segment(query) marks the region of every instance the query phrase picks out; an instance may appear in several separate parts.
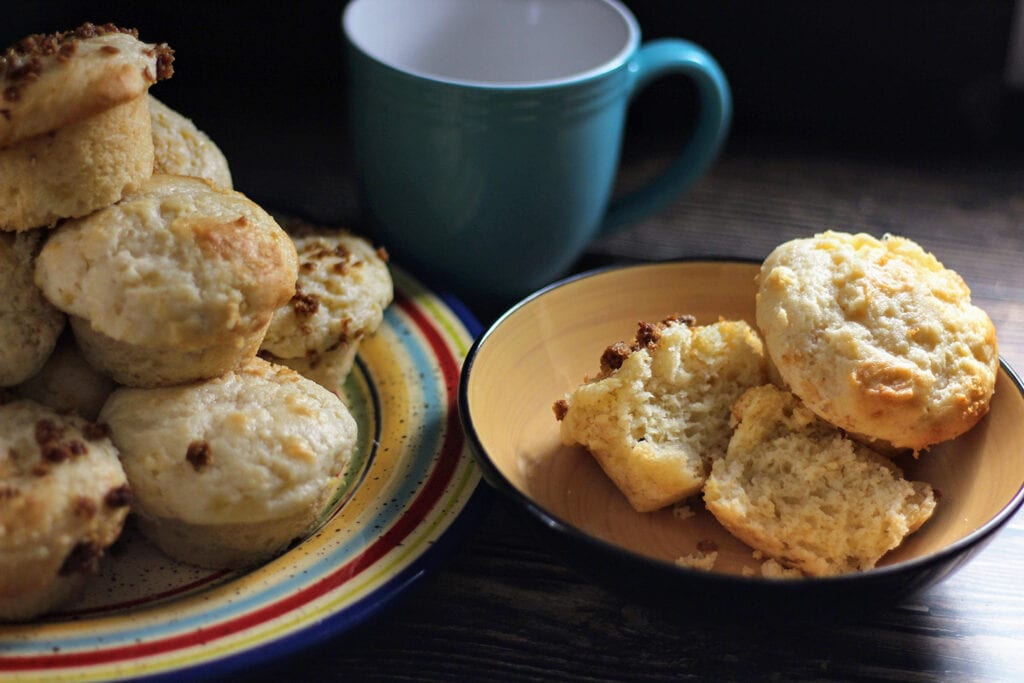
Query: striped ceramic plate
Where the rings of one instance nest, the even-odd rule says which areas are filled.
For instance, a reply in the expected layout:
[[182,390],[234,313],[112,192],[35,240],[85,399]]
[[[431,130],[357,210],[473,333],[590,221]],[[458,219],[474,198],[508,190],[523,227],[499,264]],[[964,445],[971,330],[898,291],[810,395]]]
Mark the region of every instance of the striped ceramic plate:
[[316,533],[269,564],[246,572],[210,572],[170,561],[131,534],[117,544],[82,599],[68,611],[26,624],[0,626],[0,678],[7,680],[83,681],[215,675],[277,657],[355,626],[389,602],[432,566],[476,518],[486,490],[466,448],[456,412],[459,367],[479,326],[457,302],[436,297],[405,272],[393,269],[397,295],[378,333],[362,344],[357,364],[343,391],[359,424],[361,437],[354,467],[337,492]]

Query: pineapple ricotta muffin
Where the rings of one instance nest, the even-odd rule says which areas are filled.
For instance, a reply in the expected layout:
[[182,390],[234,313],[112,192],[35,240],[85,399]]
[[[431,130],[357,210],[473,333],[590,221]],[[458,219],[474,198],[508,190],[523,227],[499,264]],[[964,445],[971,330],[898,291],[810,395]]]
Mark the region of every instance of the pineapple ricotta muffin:
[[788,567],[814,577],[871,569],[886,552],[895,548],[932,515],[936,500],[928,483],[905,481],[899,469],[888,460],[820,419],[792,394],[769,384],[746,391],[731,410],[736,427],[724,457],[715,461],[704,488],[705,506],[727,530],[744,542]]
[[0,620],[27,619],[63,606],[75,597],[89,576],[95,572],[102,553],[120,536],[132,497],[117,453],[104,430],[77,417],[63,416],[31,401],[20,400],[0,405]]
[[180,175],[205,178],[222,187],[231,189],[233,185],[228,163],[224,155],[214,142],[189,119],[149,94],[148,103],[151,118],[154,153],[154,174]]
[[129,185],[145,180],[153,171],[153,146],[146,94],[151,85],[172,75],[173,53],[168,46],[142,43],[134,30],[108,25],[85,24],[72,31],[26,37],[0,54],[0,230],[20,230],[54,225],[60,218],[82,216],[118,200]]
[[71,326],[87,360],[122,384],[133,386],[162,386],[221,375],[256,353],[275,310],[294,295],[297,256],[290,238],[264,210],[240,193],[191,177],[156,175],[135,188],[118,203],[80,219],[66,221],[50,236],[36,261],[35,280],[51,303],[70,315]]
[[101,412],[100,420],[109,426],[134,492],[136,521],[143,534],[170,556],[181,561],[208,567],[242,567],[265,561],[286,548],[294,539],[304,537],[318,518],[350,460],[356,443],[357,425],[343,402],[334,394],[289,369],[254,357],[235,370],[217,378],[181,386],[144,389],[122,387],[113,393]]
[[72,413],[88,420],[96,420],[105,401],[117,386],[113,380],[88,364],[74,340],[73,335],[68,330],[57,340],[57,344],[40,371],[10,389],[14,395],[33,400],[62,414]]
[[16,233],[0,233],[0,291],[3,295],[0,299],[0,386],[14,385],[37,373],[50,355],[65,324],[65,316],[48,302],[35,284],[33,278],[35,258],[41,236],[39,231]]
[[556,415],[561,421],[561,438],[566,445],[578,444],[586,447],[638,512],[652,511],[700,492],[711,462],[725,453],[730,434],[729,409],[744,390],[767,381],[761,342],[755,331],[744,321],[724,321],[697,327],[692,318],[675,317],[656,324],[641,323],[632,346],[621,342],[607,348],[601,360],[601,372],[596,378],[576,388],[555,404]]
[[374,248],[366,239],[343,230],[314,232],[312,227],[286,224],[294,239],[299,261],[295,295],[275,312],[261,349],[261,355],[275,362],[286,365],[330,389],[339,391],[350,371],[361,340],[376,331],[383,321],[384,311],[393,299],[393,283],[387,264],[387,255],[383,250]]
[[757,323],[764,337],[766,352],[789,388],[812,410],[827,421],[862,438],[902,449],[920,450],[966,432],[987,413],[999,364],[995,329],[985,312],[971,303],[970,292],[963,280],[911,240],[889,235],[880,240],[865,234],[826,233],[784,243],[774,250],[762,265],[756,302]]

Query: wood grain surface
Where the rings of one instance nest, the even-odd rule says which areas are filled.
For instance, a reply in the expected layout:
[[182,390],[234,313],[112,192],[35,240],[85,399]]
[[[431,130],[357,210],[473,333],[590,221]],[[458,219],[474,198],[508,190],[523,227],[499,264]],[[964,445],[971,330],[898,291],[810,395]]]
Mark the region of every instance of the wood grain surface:
[[[782,622],[772,613],[753,621],[724,620],[713,626],[702,614],[669,613],[632,603],[578,576],[540,544],[529,525],[496,499],[477,527],[442,567],[366,624],[284,660],[237,676],[246,681],[449,680],[578,681],[795,680],[1018,681],[1024,678],[1024,597],[1019,578],[1024,568],[1024,518],[1019,514],[982,552],[950,579],[922,595],[857,621]],[[898,233],[915,239],[962,275],[997,326],[1002,356],[1015,368],[1024,368],[1024,166],[1012,159],[902,159],[772,146],[729,148],[709,175],[671,207],[631,229],[595,243],[576,269],[585,269],[618,262],[716,256],[763,258],[776,243],[824,229]],[[622,187],[640,183],[664,163],[659,152],[648,150],[629,159]],[[499,312],[504,302],[483,302],[475,310],[485,324]]]

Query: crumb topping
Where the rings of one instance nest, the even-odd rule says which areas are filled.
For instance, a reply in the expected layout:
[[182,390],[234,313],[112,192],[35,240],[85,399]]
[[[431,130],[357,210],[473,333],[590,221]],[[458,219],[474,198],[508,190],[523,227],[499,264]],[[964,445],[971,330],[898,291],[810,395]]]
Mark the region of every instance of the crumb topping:
[[60,440],[64,433],[64,428],[58,426],[51,420],[44,419],[38,421],[35,426],[34,432],[35,440],[40,447],[53,442]]
[[109,438],[111,434],[109,426],[105,424],[87,423],[89,424],[84,425],[81,430],[84,437],[90,441],[96,441],[105,438]]
[[90,498],[84,496],[80,496],[75,501],[73,505],[73,513],[77,516],[86,519],[92,518],[97,513],[97,505],[95,501]]
[[212,462],[212,452],[208,443],[204,441],[194,441],[189,444],[186,453],[186,459],[197,472]]
[[0,76],[14,82],[31,82],[37,79],[43,68],[42,58],[55,55],[60,62],[67,62],[76,51],[78,41],[114,33],[126,33],[138,39],[138,30],[118,27],[110,23],[96,25],[88,22],[72,30],[47,34],[32,34],[23,38],[13,45],[7,48],[0,57]]
[[619,341],[614,343],[606,348],[601,357],[600,362],[600,366],[602,374],[606,374],[612,371],[619,369],[625,360],[631,354],[633,349],[624,342]]
[[309,245],[304,251],[309,252],[312,257],[316,259],[323,259],[331,257],[347,260],[351,255],[350,251],[344,244],[339,244],[333,247],[328,247],[324,246],[322,241],[318,244],[314,243]]
[[309,317],[313,315],[318,311],[320,303],[319,297],[311,294],[306,294],[298,290],[290,301],[293,310],[298,317]]
[[[40,450],[44,468],[46,463],[57,464],[74,457],[82,456],[89,451],[82,441],[75,439],[63,441],[66,428],[58,426],[50,420],[44,419],[38,421],[35,426],[34,435]],[[41,469],[37,467],[32,472],[38,476],[44,475],[49,470]]]
[[[0,54],[0,80],[5,80],[9,84],[3,89],[2,97],[5,102],[12,103],[20,100],[24,88],[37,80],[45,67],[45,59],[52,57],[59,63],[65,63],[73,57],[80,41],[121,32],[138,39],[138,31],[133,28],[124,28],[108,23],[98,25],[88,22],[72,30],[47,34],[33,34],[23,38]],[[149,54],[156,59],[156,73],[148,75],[155,81],[170,78],[173,74],[173,51],[166,43],[152,47]],[[111,56],[120,52],[115,46],[105,46],[100,53]]]
[[643,321],[638,323],[638,329],[632,344],[627,344],[621,341],[613,343],[604,350],[600,360],[601,376],[606,376],[615,370],[619,369],[627,358],[634,352],[644,348],[653,348],[660,338],[664,329],[674,324],[682,324],[690,328],[696,324],[696,318],[691,315],[685,315],[675,314],[655,323]]
[[51,442],[41,445],[42,457],[45,461],[56,464],[77,456],[83,455],[88,451],[82,442],[76,440],[68,442]]
[[638,325],[638,329],[633,346],[634,350],[636,349],[655,346],[660,338],[665,325],[656,323],[650,323],[641,321]]
[[43,460],[54,464],[62,462],[70,457],[70,451],[62,444],[58,442],[46,443],[41,447]]
[[174,73],[173,65],[174,55],[173,49],[163,42],[154,48],[156,51],[156,64],[157,68],[156,79],[157,81],[169,79]]
[[110,489],[104,497],[104,501],[105,505],[111,508],[118,508],[130,505],[133,499],[131,490],[128,484],[126,484]]
[[569,409],[569,403],[564,399],[559,399],[553,403],[553,410],[557,421],[563,420]]

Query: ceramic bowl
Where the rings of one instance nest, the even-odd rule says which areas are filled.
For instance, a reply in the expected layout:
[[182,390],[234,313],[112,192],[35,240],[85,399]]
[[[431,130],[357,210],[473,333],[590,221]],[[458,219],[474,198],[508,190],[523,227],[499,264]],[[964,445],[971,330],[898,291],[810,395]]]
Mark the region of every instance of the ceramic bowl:
[[[460,391],[461,418],[475,456],[488,482],[509,502],[528,517],[561,557],[582,573],[630,596],[660,604],[719,611],[727,604],[735,608],[837,611],[893,602],[943,580],[981,549],[1024,503],[1024,393],[1020,379],[1002,362],[990,412],[973,430],[920,456],[898,461],[908,477],[929,482],[942,493],[940,503],[930,522],[868,571],[827,578],[770,579],[762,577],[751,549],[723,530],[697,499],[687,504],[693,516],[680,515],[670,507],[653,513],[636,513],[585,449],[562,446],[552,404],[589,375],[596,374],[602,350],[612,342],[632,339],[638,322],[659,320],[673,313],[694,314],[701,325],[725,318],[754,321],[756,263],[729,261],[686,261],[628,266],[585,274],[555,284],[518,303],[477,340],[464,363]],[[720,552],[712,571],[677,566],[675,559],[695,552],[699,542],[711,540]]]

